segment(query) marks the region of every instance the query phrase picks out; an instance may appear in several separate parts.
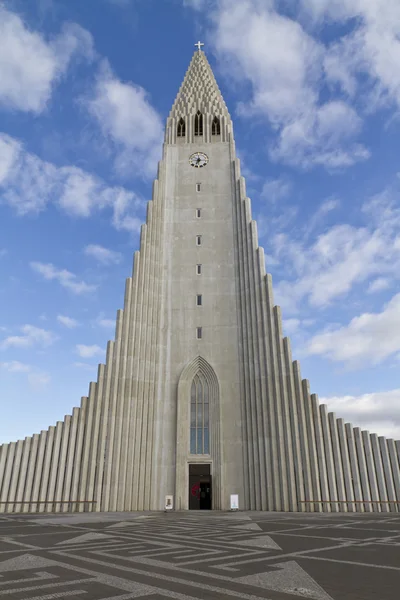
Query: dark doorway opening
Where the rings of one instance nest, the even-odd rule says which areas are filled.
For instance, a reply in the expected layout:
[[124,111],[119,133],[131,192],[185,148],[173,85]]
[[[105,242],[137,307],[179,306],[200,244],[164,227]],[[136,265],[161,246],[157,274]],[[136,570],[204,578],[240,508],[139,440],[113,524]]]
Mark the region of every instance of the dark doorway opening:
[[189,510],[212,510],[212,490],[211,481],[210,464],[189,464]]

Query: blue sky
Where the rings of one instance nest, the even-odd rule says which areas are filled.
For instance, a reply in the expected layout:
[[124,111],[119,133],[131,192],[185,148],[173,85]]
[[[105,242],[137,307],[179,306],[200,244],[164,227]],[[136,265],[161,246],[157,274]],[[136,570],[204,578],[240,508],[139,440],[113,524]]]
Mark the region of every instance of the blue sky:
[[282,307],[285,333],[291,337],[294,357],[300,359],[303,377],[309,378],[312,390],[340,416],[377,434],[400,438],[400,169],[399,165],[400,101],[400,5],[398,0],[275,0],[30,0],[0,1],[0,400],[1,404],[0,443],[24,438],[64,418],[88,391],[89,380],[96,380],[97,364],[105,360],[106,341],[113,338],[116,310],[123,305],[125,278],[129,276],[161,150],[163,127],[199,37],[205,42],[205,50],[234,121],[235,138],[269,272],[273,274],[275,301]]

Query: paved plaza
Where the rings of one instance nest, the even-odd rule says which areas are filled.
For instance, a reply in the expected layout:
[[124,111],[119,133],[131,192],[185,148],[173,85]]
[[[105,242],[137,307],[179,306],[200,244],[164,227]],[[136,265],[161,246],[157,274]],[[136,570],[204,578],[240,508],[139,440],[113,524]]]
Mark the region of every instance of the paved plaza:
[[127,600],[133,598],[148,598],[152,600],[179,599],[248,599],[293,600],[300,597],[318,600],[397,600],[400,595],[400,517],[392,514],[353,514],[234,513],[200,512],[152,513],[92,513],[47,515],[0,515],[0,596],[14,600],[49,600],[61,598],[85,600]]

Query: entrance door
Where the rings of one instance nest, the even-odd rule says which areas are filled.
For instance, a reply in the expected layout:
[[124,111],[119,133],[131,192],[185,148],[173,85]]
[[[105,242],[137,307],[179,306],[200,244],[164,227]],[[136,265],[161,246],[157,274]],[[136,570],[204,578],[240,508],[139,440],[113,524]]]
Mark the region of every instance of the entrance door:
[[210,464],[189,464],[189,510],[211,510],[212,506],[212,492],[211,481]]

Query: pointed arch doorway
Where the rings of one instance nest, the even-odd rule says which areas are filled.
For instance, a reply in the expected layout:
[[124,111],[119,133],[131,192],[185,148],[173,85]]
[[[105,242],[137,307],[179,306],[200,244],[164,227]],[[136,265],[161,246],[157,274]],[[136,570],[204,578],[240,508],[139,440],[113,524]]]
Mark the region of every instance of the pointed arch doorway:
[[208,510],[221,508],[222,476],[220,405],[219,383],[217,375],[211,365],[203,357],[199,356],[186,365],[181,374],[178,385],[177,410],[176,490],[176,506],[178,510]]

